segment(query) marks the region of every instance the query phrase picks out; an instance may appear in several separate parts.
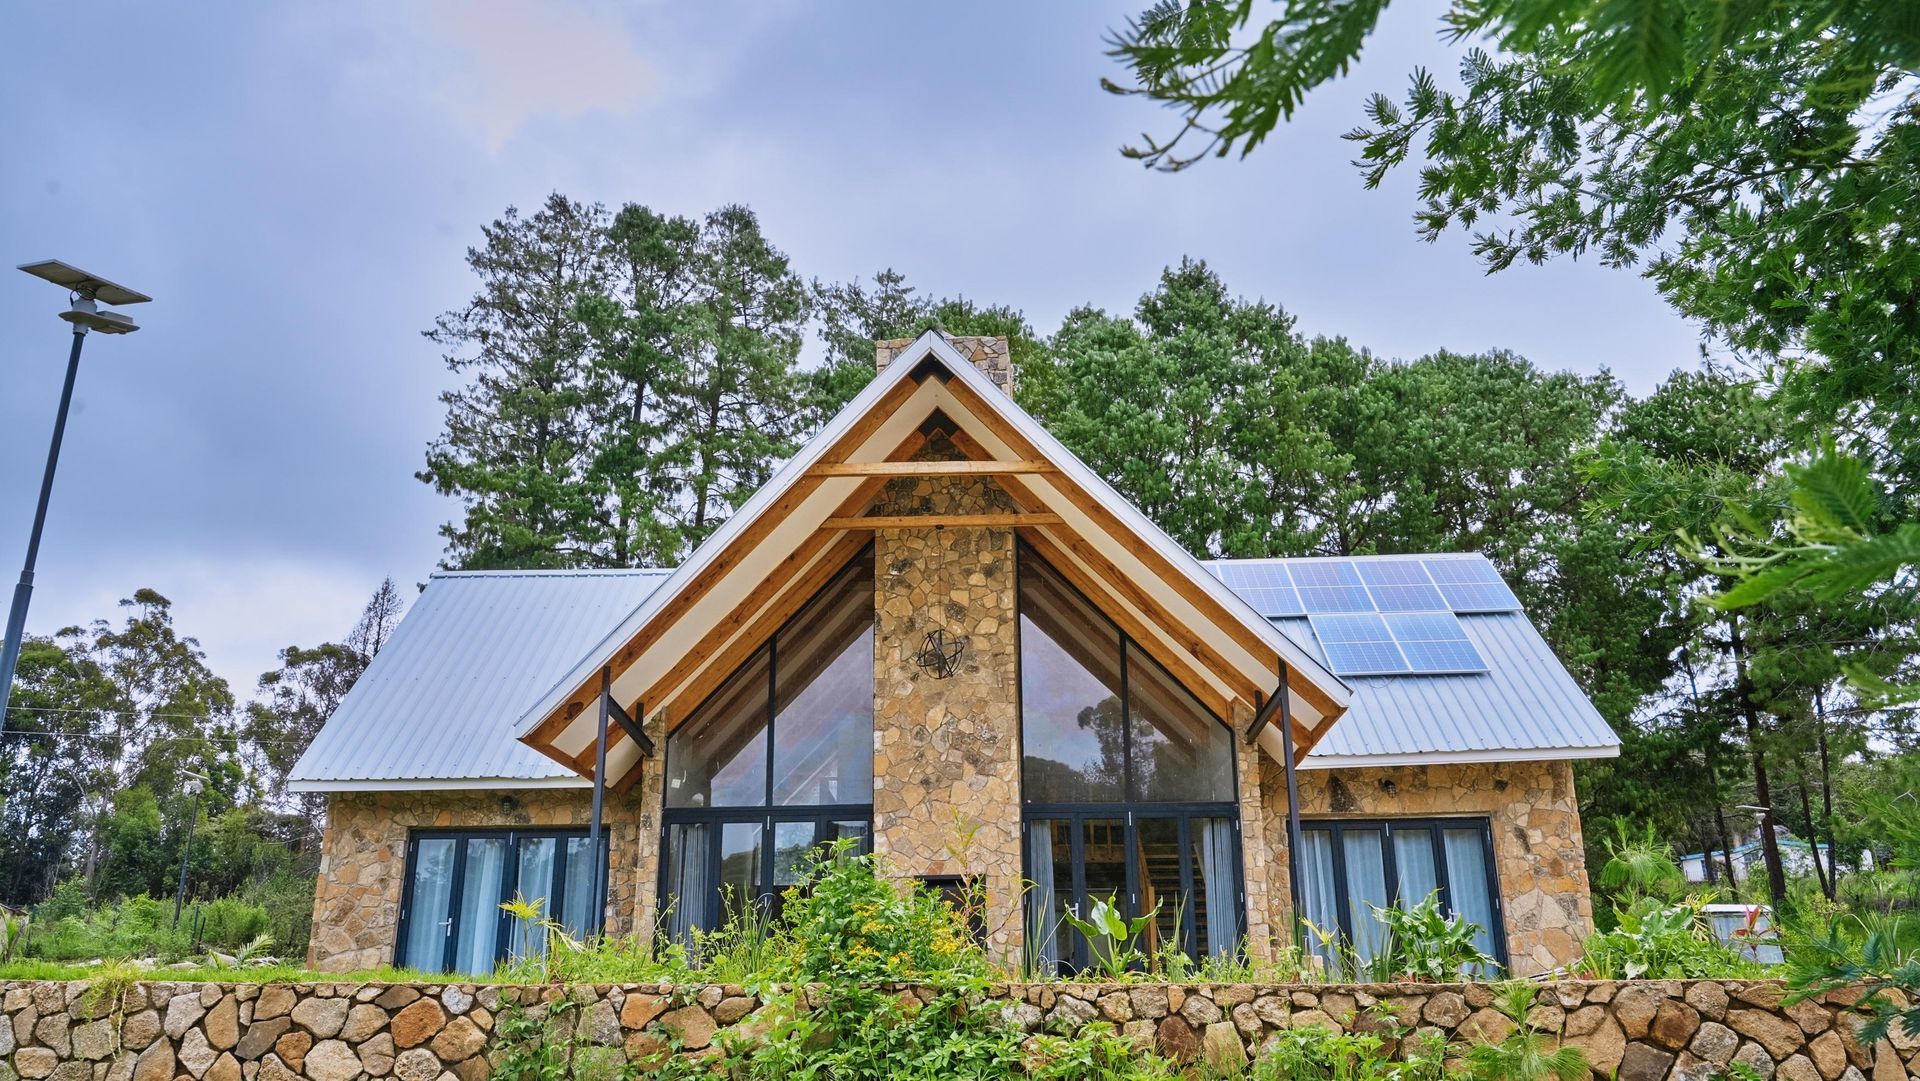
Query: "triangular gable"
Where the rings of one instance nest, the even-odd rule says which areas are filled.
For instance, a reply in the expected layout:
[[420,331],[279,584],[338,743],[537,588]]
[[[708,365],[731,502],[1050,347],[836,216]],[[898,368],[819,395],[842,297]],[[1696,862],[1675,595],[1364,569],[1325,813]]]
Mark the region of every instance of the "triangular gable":
[[[650,721],[663,715],[669,730],[867,541],[875,520],[858,518],[889,478],[913,468],[964,468],[992,474],[1022,510],[992,524],[1011,527],[1224,719],[1250,714],[1275,687],[1284,661],[1298,756],[1303,756],[1347,706],[1348,687],[1224,585],[1051,435],[941,336],[929,330],[895,358],[678,569],[521,718],[519,738],[556,761],[591,776],[603,669],[610,674],[613,699]],[[931,425],[939,425],[975,460],[962,466],[906,465]],[[609,736],[608,778],[631,782],[640,751],[616,729]],[[1270,724],[1259,739],[1278,758],[1280,739]]]

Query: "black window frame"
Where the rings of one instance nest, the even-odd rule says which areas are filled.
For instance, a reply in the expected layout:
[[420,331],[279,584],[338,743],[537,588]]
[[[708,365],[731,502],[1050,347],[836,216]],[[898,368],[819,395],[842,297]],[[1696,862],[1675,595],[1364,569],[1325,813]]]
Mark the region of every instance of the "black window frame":
[[[1143,868],[1139,866],[1136,818],[1171,818],[1178,821],[1182,893],[1191,898],[1193,881],[1191,836],[1193,819],[1227,819],[1235,835],[1231,873],[1241,939],[1248,928],[1240,796],[1239,746],[1231,727],[1194,695],[1194,705],[1209,719],[1228,733],[1230,801],[1151,801],[1126,799],[1133,790],[1133,720],[1129,692],[1130,655],[1138,650],[1149,663],[1160,664],[1074,584],[1025,541],[1016,544],[1015,652],[1017,669],[1023,663],[1024,597],[1027,560],[1035,560],[1113,630],[1118,648],[1122,772],[1119,802],[1031,802],[1026,798],[1025,709],[1024,671],[1015,671],[1016,710],[1022,746],[1020,756],[1022,873],[1031,879],[1030,831],[1035,823],[1072,819],[1070,827],[1073,902],[1083,915],[1090,901],[1085,888],[1084,824],[1087,819],[1122,819],[1125,825],[1126,877],[1125,912],[1129,918],[1137,917]],[[1188,903],[1182,916],[1183,951],[1196,961],[1202,957],[1195,906]],[[1060,957],[1061,966],[1082,972],[1092,964],[1086,942],[1073,934],[1075,957]],[[1028,930],[1035,926],[1032,891],[1028,891],[1023,913]],[[1167,677],[1191,694],[1169,670]]]
[[1477,828],[1480,834],[1488,895],[1493,912],[1494,926],[1487,928],[1495,959],[1502,971],[1510,968],[1504,907],[1492,838],[1492,824],[1490,816],[1445,816],[1437,817],[1343,818],[1302,819],[1301,833],[1317,830],[1330,831],[1336,914],[1343,943],[1353,942],[1353,913],[1346,871],[1344,833],[1349,830],[1380,833],[1382,841],[1383,872],[1389,904],[1403,906],[1393,835],[1394,830],[1428,830],[1433,840],[1434,867],[1441,912],[1451,919],[1455,914],[1451,892],[1451,876],[1441,832],[1448,829]]
[[[498,838],[507,842],[501,897],[493,907],[496,919],[495,967],[510,956],[514,918],[498,906],[523,893],[519,884],[521,839],[554,838],[557,842],[551,891],[534,895],[546,897],[545,911],[549,919],[560,920],[566,901],[567,840],[589,840],[587,827],[550,826],[544,827],[410,827],[402,870],[403,886],[393,954],[395,967],[440,973],[453,972],[454,953],[464,925],[460,902],[465,882],[468,840]],[[430,968],[422,965],[406,954],[414,913],[415,873],[421,840],[440,839],[456,841],[449,890],[449,919],[439,962]],[[606,907],[610,847],[608,836],[603,832],[600,846],[599,911]]]
[[[866,803],[778,805],[774,803],[776,736],[778,705],[778,642],[782,636],[845,571],[863,558],[871,564],[876,555],[871,542],[848,560],[686,715],[694,719],[742,672],[752,667],[764,653],[766,667],[764,780],[761,804],[708,807],[669,807],[663,790],[656,894],[659,913],[664,914],[678,899],[669,894],[670,845],[675,825],[710,824],[718,827],[711,831],[710,888],[718,892],[721,867],[718,857],[725,824],[758,824],[762,830],[760,881],[764,891],[753,903],[767,905],[780,888],[774,881],[776,850],[772,840],[776,823],[815,822],[817,832],[837,821],[863,821],[866,826],[859,853],[871,853],[873,846],[873,806],[871,789]],[[662,741],[662,777],[672,777],[671,736]],[[724,903],[714,907],[715,915],[724,918]]]

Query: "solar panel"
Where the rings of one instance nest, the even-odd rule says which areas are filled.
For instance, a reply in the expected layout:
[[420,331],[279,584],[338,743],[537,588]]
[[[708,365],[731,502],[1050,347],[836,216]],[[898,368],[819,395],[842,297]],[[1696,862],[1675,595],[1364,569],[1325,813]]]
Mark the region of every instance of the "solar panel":
[[1279,563],[1243,563],[1222,561],[1210,567],[1226,586],[1253,606],[1261,615],[1269,617],[1298,616],[1304,611],[1287,567]]
[[1458,617],[1450,613],[1393,613],[1382,617],[1414,674],[1487,672],[1487,666],[1461,627]]
[[1303,608],[1308,613],[1372,612],[1375,606],[1352,562],[1347,560],[1323,559],[1310,562],[1296,562],[1290,566]]
[[1421,561],[1437,585],[1448,607],[1458,613],[1518,611],[1522,606],[1491,564],[1482,559],[1462,558],[1434,558]]
[[1407,673],[1410,667],[1380,615],[1374,614],[1334,614],[1313,614],[1309,619],[1334,672],[1343,675],[1374,675]]
[[1410,560],[1375,560],[1357,561],[1355,565],[1359,575],[1368,588],[1376,608],[1381,611],[1444,611],[1447,606],[1439,591],[1435,588],[1420,561]]

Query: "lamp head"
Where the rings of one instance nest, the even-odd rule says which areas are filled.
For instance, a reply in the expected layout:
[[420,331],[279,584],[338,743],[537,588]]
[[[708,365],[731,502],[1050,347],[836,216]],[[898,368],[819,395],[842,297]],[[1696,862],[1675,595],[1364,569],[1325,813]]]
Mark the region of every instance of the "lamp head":
[[19,265],[20,270],[69,289],[73,295],[70,309],[59,317],[75,325],[77,334],[95,330],[108,334],[127,334],[139,329],[131,319],[118,313],[100,310],[98,304],[123,305],[149,302],[151,297],[81,270],[57,259]]
[[139,329],[132,319],[117,312],[101,311],[93,300],[83,297],[76,297],[72,302],[68,311],[60,313],[60,318],[73,324],[82,330],[96,330],[106,334],[127,334]]

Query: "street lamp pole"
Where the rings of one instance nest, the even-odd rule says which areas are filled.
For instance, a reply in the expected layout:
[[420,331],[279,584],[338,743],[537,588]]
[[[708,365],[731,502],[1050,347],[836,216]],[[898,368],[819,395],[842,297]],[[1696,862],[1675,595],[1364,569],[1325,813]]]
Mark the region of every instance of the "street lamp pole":
[[111,334],[126,334],[138,329],[130,318],[115,312],[102,312],[97,303],[128,304],[148,302],[151,298],[56,260],[20,265],[21,270],[71,290],[70,309],[59,316],[73,325],[70,354],[21,576],[15,588],[5,632],[4,646],[0,646],[0,719],[5,718],[23,639],[39,550],[83,345],[89,329]]
[[193,798],[183,850],[176,899],[176,906],[173,918],[173,928],[178,927],[183,907],[188,877],[190,851],[204,782],[209,779],[187,770],[188,775],[187,787]]

